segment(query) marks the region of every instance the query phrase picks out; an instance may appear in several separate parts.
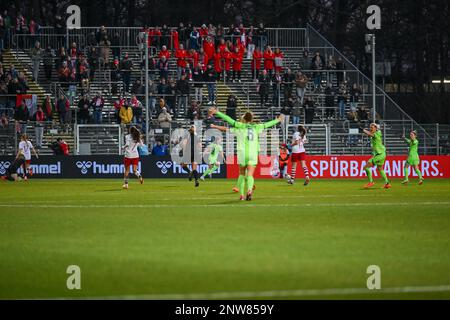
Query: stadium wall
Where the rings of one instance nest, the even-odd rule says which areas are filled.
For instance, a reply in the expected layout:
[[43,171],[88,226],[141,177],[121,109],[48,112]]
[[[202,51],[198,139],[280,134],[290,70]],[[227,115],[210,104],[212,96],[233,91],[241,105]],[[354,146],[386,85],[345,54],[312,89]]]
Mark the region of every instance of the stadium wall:
[[[366,178],[366,174],[363,168],[371,157],[367,156],[307,156],[307,164],[312,178]],[[424,178],[450,178],[450,156],[422,156],[421,161],[420,168],[423,174]],[[279,177],[278,162],[276,159],[265,156],[260,156],[259,165],[255,173],[255,178],[274,178]],[[388,176],[392,178],[403,178],[403,167],[406,160],[406,156],[388,156],[384,168]],[[239,174],[239,169],[237,164],[227,164],[227,178],[237,178]],[[297,177],[303,177],[302,167],[298,165],[297,170]],[[373,173],[375,178],[380,176],[373,167]],[[291,166],[289,162],[288,175],[291,171]],[[416,175],[413,169],[411,177],[415,177]]]
[[[115,156],[106,155],[102,156],[42,156],[38,159],[33,157],[31,165],[33,172],[33,178],[117,178],[123,178],[124,169],[123,156]],[[181,165],[172,161],[170,157],[150,156],[141,157],[139,165],[139,169],[144,178],[187,178],[188,175],[182,171]],[[5,174],[6,170],[15,158],[13,157],[0,157],[0,175]],[[226,177],[226,165],[221,165],[220,170],[213,175],[221,179]],[[198,171],[202,174],[207,168],[207,164],[200,165]]]

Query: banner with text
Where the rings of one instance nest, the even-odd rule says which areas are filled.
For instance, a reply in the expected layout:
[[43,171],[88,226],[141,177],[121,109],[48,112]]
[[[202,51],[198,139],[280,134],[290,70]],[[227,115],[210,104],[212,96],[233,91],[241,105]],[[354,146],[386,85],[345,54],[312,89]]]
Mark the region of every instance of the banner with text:
[[[370,158],[369,156],[307,156],[307,164],[311,178],[366,178],[364,167]],[[450,156],[422,156],[419,167],[425,179],[426,178],[450,178]],[[258,166],[255,172],[255,178],[276,178],[280,175],[278,159],[276,157],[260,156]],[[384,168],[387,175],[392,178],[403,178],[403,168],[406,160],[406,156],[388,156]],[[227,178],[237,178],[239,174],[239,168],[238,164],[227,164]],[[299,178],[303,177],[303,169],[298,164],[296,176]],[[379,177],[379,173],[372,167],[374,177]],[[410,177],[417,177],[416,173],[410,169]],[[291,173],[291,164],[289,161],[287,174]]]

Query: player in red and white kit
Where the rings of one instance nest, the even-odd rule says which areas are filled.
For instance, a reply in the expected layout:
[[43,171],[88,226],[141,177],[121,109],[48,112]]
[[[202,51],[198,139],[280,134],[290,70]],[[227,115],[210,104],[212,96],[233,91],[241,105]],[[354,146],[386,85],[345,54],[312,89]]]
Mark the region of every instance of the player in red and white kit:
[[292,185],[295,181],[295,177],[296,173],[297,165],[299,161],[303,169],[305,178],[304,185],[306,186],[309,184],[310,180],[308,168],[306,164],[306,152],[304,146],[305,143],[307,143],[306,134],[306,129],[300,125],[297,131],[293,135],[291,147],[292,147],[292,153],[291,158],[292,166],[291,175],[287,177],[287,183]]
[[130,168],[132,166],[134,174],[139,180],[142,185],[143,183],[143,178],[140,172],[138,171],[139,157],[138,147],[144,145],[141,139],[141,135],[139,131],[136,127],[132,126],[129,130],[129,134],[125,135],[125,145],[123,146],[124,156],[124,164],[125,168],[124,177],[124,183],[123,188],[128,190],[128,183]]
[[37,153],[32,144],[28,139],[28,137],[25,133],[21,136],[21,140],[18,147],[18,152],[16,158],[19,157],[19,154],[23,154],[25,158],[24,171],[24,180],[27,180],[29,175],[31,176],[33,173],[30,167],[31,161],[31,152],[32,150],[37,159],[38,158],[39,158]]

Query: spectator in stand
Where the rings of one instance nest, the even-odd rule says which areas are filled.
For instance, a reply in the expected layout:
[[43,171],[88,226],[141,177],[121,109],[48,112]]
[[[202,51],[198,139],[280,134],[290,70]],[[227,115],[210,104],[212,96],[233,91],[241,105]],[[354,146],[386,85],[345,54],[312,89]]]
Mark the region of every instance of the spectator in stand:
[[149,108],[150,108],[149,112],[149,116],[151,119],[154,113],[155,113],[156,103],[156,97],[158,93],[158,88],[156,84],[151,80],[149,80],[148,90],[149,98]]
[[[181,79],[177,81],[176,86],[176,92],[178,96],[178,102],[177,113],[180,114],[180,112],[185,113],[187,109],[187,105],[189,98],[190,89],[190,85],[185,75],[182,75]],[[174,107],[173,105],[172,108]]]
[[203,48],[206,55],[209,61],[214,59],[215,50],[215,46],[213,40],[213,39],[211,36],[206,38],[206,41],[203,42]]
[[90,104],[87,94],[84,94],[82,98],[78,100],[78,115],[79,123],[82,124],[86,124],[89,122],[90,116],[89,108]]
[[58,71],[58,74],[59,82],[68,82],[69,80],[71,71],[70,70],[67,64],[67,61],[64,61]]
[[121,68],[121,74],[123,81],[125,85],[125,92],[129,92],[130,86],[131,77],[132,67],[133,67],[132,62],[129,58],[128,52],[127,54],[126,52],[123,61],[122,59],[120,70]]
[[254,51],[255,51],[255,42],[254,42],[256,34],[256,30],[254,29],[253,25],[251,25],[247,33],[246,43],[247,47],[247,60],[252,59]]
[[211,110],[212,109],[209,109],[205,118],[204,120],[203,118],[203,124],[205,125],[206,129],[206,130],[211,129],[211,125],[217,124],[216,123],[217,121],[214,115]]
[[336,76],[337,63],[334,57],[330,55],[327,64],[327,69],[329,72],[328,78],[328,82],[332,82],[334,77]]
[[121,119],[120,123],[125,126],[128,125],[130,125],[133,119],[133,113],[131,105],[127,102],[121,107],[119,114],[120,119]]
[[64,46],[66,31],[64,25],[65,27],[65,22],[61,16],[62,15],[56,15],[55,18],[55,22],[54,26],[55,34],[58,35],[56,41],[57,39],[57,47],[61,47]]
[[55,53],[51,46],[48,46],[43,54],[43,61],[45,77],[47,81],[50,81],[52,76],[52,70],[54,62],[55,57]]
[[167,110],[170,113],[179,111],[177,109],[177,83],[178,82],[173,79],[169,78],[168,85],[169,90],[168,95],[165,100]]
[[168,146],[162,143],[162,141],[158,140],[156,140],[156,144],[153,146],[152,151],[152,155],[159,156],[164,156],[169,155],[169,153]]
[[362,93],[361,91],[356,83],[354,83],[350,91],[350,110],[352,113],[356,113],[359,101],[359,98]]
[[66,141],[65,142],[62,138],[58,138],[57,141],[62,152],[62,155],[67,156],[69,155],[69,146]]
[[341,57],[339,57],[336,63],[336,71],[337,85],[339,88],[341,84],[344,80],[344,75],[345,65]]
[[311,68],[314,72],[314,89],[316,90],[320,90],[322,81],[322,70],[324,69],[325,65],[325,61],[323,57],[321,56],[319,52],[316,52],[316,53],[312,60],[311,67]]
[[169,61],[171,54],[169,50],[168,50],[166,45],[163,45],[161,50],[160,51],[158,55],[158,58],[161,59],[163,57],[165,57],[167,61],[168,59]]
[[156,26],[152,31],[152,42],[156,48],[161,48],[162,35],[161,30],[159,26]]
[[67,122],[68,116],[69,111],[70,113],[70,106],[69,101],[62,93],[56,103],[56,109],[58,113],[59,117],[59,121],[62,127],[64,127]]
[[268,74],[267,70],[263,70],[261,76],[260,76],[258,81],[259,83],[257,87],[257,90],[260,96],[260,103],[261,107],[265,107],[268,101],[269,97],[269,88],[271,80]]
[[5,42],[6,28],[4,22],[4,20],[0,14],[0,52],[2,52],[5,48]]
[[91,102],[92,110],[93,108],[94,122],[96,124],[101,124],[102,122],[102,113],[104,105],[104,100],[100,92],[98,92]]
[[[282,114],[285,116],[285,123],[289,124],[290,117],[292,113],[292,110],[294,106],[294,102],[292,98],[290,98],[286,100],[281,109],[280,112]],[[284,130],[284,126],[282,126],[283,131]]]
[[31,55],[33,74],[33,81],[37,81],[38,79],[39,71],[40,67],[40,63],[42,59],[42,51],[39,40],[38,42],[37,40],[32,50],[31,51]]
[[236,110],[238,106],[238,101],[236,96],[232,94],[231,93],[228,97],[227,102],[226,115],[227,115],[233,119],[236,119]]
[[121,124],[120,111],[122,107],[125,103],[125,100],[120,94],[117,99],[116,99],[114,103],[115,117],[116,123]]
[[217,48],[216,52],[214,55],[214,69],[216,73],[217,82],[218,81],[220,81],[221,75],[223,71],[223,67],[222,54],[220,48]]
[[41,147],[42,149],[43,134],[44,130],[45,114],[40,106],[39,106],[34,116],[32,117],[34,118],[36,122],[35,127],[35,134],[36,148],[40,149]]
[[86,58],[82,57],[80,60],[79,67],[79,79],[83,94],[84,93],[89,91],[90,78],[89,74],[91,69],[89,64]]
[[208,97],[209,101],[208,100],[208,105],[214,105],[215,103],[215,99],[216,79],[216,72],[213,68],[211,64],[208,64],[207,69],[205,73],[205,77],[204,80],[207,84],[208,93]]
[[192,49],[188,52],[187,60],[189,65],[193,67],[194,67],[198,64],[199,60],[199,54],[196,50]]
[[241,83],[242,64],[244,52],[241,50],[236,45],[235,50],[232,56],[233,62],[233,82],[237,81],[236,80]]
[[256,47],[253,53],[252,58],[251,66],[252,72],[252,79],[254,79],[254,81],[257,81],[259,77],[260,73],[261,66],[261,62],[263,57],[263,55],[259,47]]
[[63,65],[65,61],[67,64],[67,59],[68,57],[67,53],[64,47],[60,47],[60,48],[58,51],[57,57],[56,57],[55,61],[56,65],[55,65],[57,70],[59,70]]
[[130,102],[133,109],[133,123],[138,124],[142,124],[143,120],[142,118],[143,114],[143,106],[141,102],[137,99],[136,95],[133,95]]
[[306,69],[311,67],[309,56],[309,54],[308,50],[304,50],[302,54],[299,59],[299,64],[300,70],[306,70]]
[[261,52],[266,47],[267,41],[267,32],[263,24],[261,23],[260,22],[257,32],[257,42],[256,46],[260,48]]
[[30,117],[29,111],[26,105],[24,100],[22,100],[22,102],[19,107],[15,108],[14,118],[16,126],[16,132],[19,134],[26,134],[27,129],[27,125]]
[[113,61],[111,65],[111,75],[112,87],[112,91],[111,89],[112,94],[117,94],[118,90],[118,83],[120,80],[120,64],[118,58],[116,57]]
[[283,76],[283,80],[284,94],[284,99],[287,100],[292,96],[293,87],[295,82],[295,76],[290,68],[287,68],[286,71]]
[[184,48],[183,44],[181,44],[180,43],[179,48],[175,53],[175,57],[177,58],[177,79],[180,79],[182,74],[185,70],[187,62],[186,60],[187,54],[186,50]]
[[176,28],[173,28],[171,31],[171,45],[172,43],[171,49],[174,50],[178,50],[179,46],[179,34]]
[[140,79],[136,79],[133,83],[131,90],[131,93],[135,95],[144,95],[145,93],[145,89],[143,85],[142,84]]
[[344,84],[346,83],[341,83],[340,87],[339,88],[338,96],[337,100],[338,102],[339,116],[341,120],[345,119],[345,107],[347,102],[347,98],[348,94],[346,85]]
[[50,95],[47,95],[45,99],[42,103],[41,108],[44,112],[45,114],[45,118],[50,121],[54,120],[53,119],[53,113],[55,109],[55,107],[53,102],[51,99]]
[[[115,32],[112,37],[111,40],[111,45],[112,57],[119,57],[120,55],[120,47],[121,45],[120,40],[120,36],[118,32]],[[106,63],[109,64],[109,62],[107,59]]]
[[158,116],[158,123],[161,128],[165,129],[170,127],[172,121],[172,117],[165,107],[164,108],[163,106],[162,111]]
[[187,41],[189,36],[187,28],[186,28],[182,22],[180,22],[177,30],[179,39],[179,46],[184,45],[182,46],[186,46],[187,45]]
[[203,24],[200,29],[199,31],[200,39],[200,45],[203,46],[203,43],[206,42],[206,38],[208,37],[209,31],[208,26],[207,28],[206,24]]
[[[15,24],[15,30],[16,34],[21,35],[25,34],[26,32],[26,23],[24,18],[21,13],[19,13],[16,19]],[[24,38],[20,36],[18,38],[18,47],[24,49]]]
[[325,95],[325,106],[326,110],[325,115],[326,119],[333,119],[333,118],[335,114],[335,91],[332,86],[332,83],[329,83],[324,93]]
[[199,42],[200,34],[197,29],[196,27],[193,27],[189,37],[189,48],[191,49],[198,50],[199,46]]
[[277,48],[275,49],[274,58],[274,68],[275,72],[278,71],[281,75],[283,72],[284,55],[279,48]]
[[306,96],[304,105],[305,119],[305,123],[308,124],[312,124],[314,118],[315,110],[315,104],[313,100],[309,97],[307,97]]
[[192,101],[187,113],[188,118],[192,121],[201,119],[201,111],[197,101],[193,100]]
[[100,47],[100,63],[103,68],[106,68],[109,64],[109,56],[111,43],[110,42],[108,39],[107,35],[104,35],[100,41],[99,45]]
[[205,73],[204,71],[201,63],[198,63],[193,72],[193,80],[194,84],[193,84],[195,92],[194,98],[201,103],[202,103],[203,99],[203,84],[205,80]]
[[95,73],[98,68],[99,62],[99,55],[97,50],[96,47],[91,47],[88,53],[88,62],[90,66],[90,79],[92,82],[95,78]]
[[265,50],[263,55],[264,61],[264,68],[268,73],[270,78],[273,74],[274,64],[275,55],[272,50],[270,46],[267,46],[266,50]]
[[233,55],[229,50],[227,46],[222,54],[223,63],[224,67],[225,75],[224,74],[225,79],[223,80],[227,81],[230,81],[231,75],[231,64]]
[[296,125],[300,124],[300,120],[302,109],[302,105],[299,98],[297,98],[294,103],[291,112],[292,120],[292,124]]
[[307,84],[309,81],[308,77],[303,73],[300,71],[299,71],[296,76],[295,80],[296,92],[298,99],[300,99],[300,104],[303,105],[306,88]]
[[165,98],[165,96],[170,94],[170,89],[165,78],[162,78],[160,81],[160,82],[157,87],[157,93]]
[[28,83],[25,75],[23,72],[19,72],[18,79],[17,77],[18,82],[18,86],[20,91],[19,93],[26,94],[29,89]]
[[273,98],[272,103],[274,106],[281,107],[281,91],[282,81],[282,77],[279,72],[280,71],[275,71],[275,73],[272,80]]

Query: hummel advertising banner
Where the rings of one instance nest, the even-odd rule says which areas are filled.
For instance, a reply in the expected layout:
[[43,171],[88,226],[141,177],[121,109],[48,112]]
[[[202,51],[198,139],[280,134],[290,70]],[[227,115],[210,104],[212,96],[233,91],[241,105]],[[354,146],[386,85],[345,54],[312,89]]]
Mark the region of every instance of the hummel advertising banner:
[[[33,156],[30,168],[33,170],[33,178],[122,178],[124,171],[123,156],[106,156],[41,156],[38,160]],[[170,156],[162,156],[149,156],[141,157],[139,164],[139,170],[142,174],[144,178],[187,178],[189,175],[182,170],[181,165],[171,160]],[[14,159],[13,157],[0,157],[0,175],[4,175],[7,169]],[[226,178],[226,167],[224,163],[214,174],[214,177],[222,178]],[[199,173],[202,173],[209,167],[205,164],[201,164],[198,169]]]
[[[364,167],[370,158],[369,156],[306,156],[307,164],[311,178],[366,178]],[[421,156],[420,168],[424,178],[450,178],[450,156]],[[264,156],[260,156],[258,168],[255,173],[255,178],[274,178],[279,177],[279,164],[277,158]],[[403,178],[403,167],[406,160],[406,156],[388,156],[384,168],[387,175],[391,178]],[[235,164],[227,164],[227,178],[237,178],[239,174],[239,168],[235,160]],[[303,172],[300,164],[297,168],[297,177],[303,177]],[[374,177],[380,176],[373,167],[373,173]],[[288,171],[289,175],[291,171],[291,166],[289,162]],[[411,177],[415,177],[416,173],[412,170]],[[232,162],[228,158],[227,163]]]

